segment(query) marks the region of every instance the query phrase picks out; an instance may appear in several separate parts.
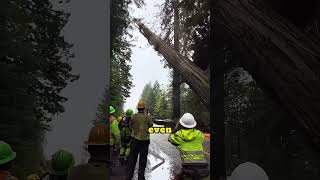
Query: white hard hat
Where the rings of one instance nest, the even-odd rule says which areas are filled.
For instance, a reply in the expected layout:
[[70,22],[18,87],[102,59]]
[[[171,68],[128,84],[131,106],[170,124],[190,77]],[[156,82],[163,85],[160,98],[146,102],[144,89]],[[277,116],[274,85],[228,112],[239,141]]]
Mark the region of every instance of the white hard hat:
[[245,162],[247,163],[243,163],[236,167],[234,171],[233,171],[231,175],[230,180],[269,180],[269,179],[266,173],[261,167],[254,163],[250,162]]
[[190,113],[185,113],[180,119],[179,121],[182,126],[186,128],[194,128],[197,124],[197,123],[194,118],[192,114]]

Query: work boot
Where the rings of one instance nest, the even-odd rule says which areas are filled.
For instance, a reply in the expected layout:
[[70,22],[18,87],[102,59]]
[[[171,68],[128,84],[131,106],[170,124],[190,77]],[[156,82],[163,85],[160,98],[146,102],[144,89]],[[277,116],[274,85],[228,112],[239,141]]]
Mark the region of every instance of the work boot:
[[138,178],[138,180],[145,180],[145,176],[143,175],[139,175]]
[[184,180],[184,175],[180,173],[181,174],[175,175],[173,180]]
[[144,171],[142,172],[138,172],[138,180],[145,180],[145,175]]
[[125,166],[128,162],[128,159],[126,157],[124,160],[124,161]]
[[124,159],[121,155],[119,158],[119,159],[121,166],[124,164]]
[[110,168],[110,172],[111,176],[115,175],[113,170],[114,169]]

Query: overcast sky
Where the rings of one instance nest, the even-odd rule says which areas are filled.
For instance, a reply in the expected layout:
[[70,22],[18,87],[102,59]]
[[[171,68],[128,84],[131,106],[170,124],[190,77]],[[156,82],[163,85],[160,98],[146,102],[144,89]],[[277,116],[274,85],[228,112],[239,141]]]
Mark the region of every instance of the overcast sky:
[[[133,83],[134,87],[130,91],[131,93],[129,98],[127,98],[124,108],[126,109],[129,108],[135,109],[145,84],[149,82],[154,82],[157,80],[163,86],[167,86],[169,83],[169,69],[163,68],[165,63],[161,62],[161,58],[162,59],[154,49],[148,42],[146,38],[141,34],[137,28],[134,28],[132,33],[135,47],[132,48],[132,58],[131,56],[132,64],[131,62],[132,67],[130,72],[133,78]],[[165,0],[146,0],[146,6],[139,9],[133,5],[130,14],[134,17],[139,18],[143,18],[142,22],[146,24],[153,32],[160,32],[159,26],[160,26],[159,18],[156,18],[156,16],[160,11],[158,5],[163,3]]]

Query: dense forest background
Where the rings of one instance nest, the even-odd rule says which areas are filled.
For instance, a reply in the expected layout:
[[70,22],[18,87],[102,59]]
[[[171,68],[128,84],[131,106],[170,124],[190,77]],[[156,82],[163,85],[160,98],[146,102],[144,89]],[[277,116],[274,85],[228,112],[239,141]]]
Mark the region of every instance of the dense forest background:
[[[223,71],[224,75],[224,116],[225,137],[219,140],[224,141],[226,169],[229,174],[240,162],[251,161],[261,165],[272,180],[317,180],[320,176],[320,154],[310,135],[293,114],[282,106],[259,78],[255,79],[258,73],[265,71],[265,78],[269,67],[267,62],[262,66],[257,64],[260,53],[279,55],[275,53],[257,51],[258,56],[242,56],[244,49],[234,48],[240,40],[250,42],[255,39],[263,42],[264,47],[272,47],[272,42],[266,38],[262,40],[254,36],[243,33],[237,40],[225,38],[218,39],[214,44],[219,44],[218,49],[210,49],[209,32],[225,31],[220,25],[210,30],[210,20],[215,19],[219,22],[229,23],[227,27],[237,27],[239,22],[231,18],[222,19],[231,15],[226,12],[239,12],[237,19],[257,22],[250,13],[255,13],[261,15],[259,20],[265,20],[264,14],[279,18],[277,26],[288,25],[285,33],[308,42],[311,38],[313,44],[319,44],[319,35],[320,5],[318,1],[312,0],[297,3],[292,1],[260,0],[253,3],[246,0],[240,1],[225,0],[216,4],[216,14],[209,14],[209,0],[166,0],[161,6],[162,10],[158,21],[162,26],[162,32],[159,36],[177,52],[203,71],[208,76],[215,73],[210,70],[209,65],[220,57],[224,63]],[[42,160],[42,144],[44,132],[50,128],[47,124],[53,116],[64,112],[63,103],[68,100],[61,95],[61,91],[70,83],[79,77],[71,73],[70,58],[74,57],[70,49],[72,45],[64,40],[61,31],[68,21],[69,13],[54,9],[51,0],[19,0],[15,1],[1,0],[0,5],[0,112],[2,116],[0,120],[0,137],[12,145],[18,155],[14,173],[21,179],[25,179],[26,175],[39,169],[39,165]],[[116,108],[119,115],[123,110],[123,104],[132,86],[130,71],[131,44],[125,38],[130,35],[127,30],[132,27],[132,19],[129,15],[128,4],[135,3],[139,8],[145,3],[141,0],[113,0],[111,6],[111,72],[110,87],[106,87],[106,91],[98,108],[96,121],[107,121],[109,103]],[[176,118],[185,112],[190,112],[194,114],[199,124],[205,127],[218,120],[209,117],[209,109],[191,87],[179,72],[169,62],[166,67],[172,69],[172,86],[161,88],[158,82],[146,84],[141,96],[146,102],[148,108],[156,118]],[[256,10],[241,16],[246,7]],[[290,67],[282,66],[276,72],[286,72]],[[250,68],[243,68],[243,62],[251,62]],[[241,8],[233,8],[236,2],[240,2]],[[210,56],[212,50],[217,54],[213,60]],[[252,43],[250,49],[260,49]],[[272,27],[269,31],[275,31],[279,27]],[[315,72],[318,81],[320,71]],[[316,63],[311,69],[319,68]],[[279,79],[273,74],[274,81]],[[273,56],[266,56],[271,61]],[[248,69],[255,73],[249,74]]]
[[130,90],[133,85],[132,82],[132,77],[130,73],[131,64],[130,66],[132,50],[131,49],[132,45],[127,38],[132,36],[131,35],[128,30],[133,27],[131,23],[132,18],[129,14],[129,4],[134,3],[137,7],[141,7],[144,3],[144,2],[140,0],[131,1],[133,0],[116,0],[111,3],[110,35],[111,39],[110,45],[111,47],[110,68],[111,66],[110,79],[110,87],[106,87],[102,98],[97,110],[97,115],[95,121],[102,122],[108,122],[109,109],[109,105],[112,105],[116,110],[115,115],[117,116],[124,113],[123,105],[126,99],[130,94]]
[[60,95],[61,91],[71,82],[78,79],[78,76],[71,73],[71,67],[69,61],[74,55],[69,51],[73,44],[67,43],[62,35],[61,37],[61,31],[68,21],[69,14],[65,12],[53,9],[53,2],[46,0],[21,0],[15,1],[3,0],[0,3],[0,72],[0,111],[1,115],[0,126],[0,135],[1,139],[9,143],[17,153],[17,159],[14,173],[21,179],[25,179],[28,174],[38,170],[43,157],[42,146],[44,132],[50,128],[46,123],[52,120],[54,115],[64,112],[63,104],[68,99]]
[[[147,108],[151,114],[155,119],[171,119],[173,110],[172,106],[172,87],[168,86],[169,87],[161,87],[157,80],[154,84],[150,83],[146,84],[142,92],[140,99],[144,100]],[[197,95],[189,88],[187,84],[182,84],[180,87],[181,95],[179,103],[180,103],[180,111],[182,114],[188,112],[194,115],[198,122],[198,128],[204,131],[208,132],[210,131],[209,126],[210,126],[209,117],[209,113]]]

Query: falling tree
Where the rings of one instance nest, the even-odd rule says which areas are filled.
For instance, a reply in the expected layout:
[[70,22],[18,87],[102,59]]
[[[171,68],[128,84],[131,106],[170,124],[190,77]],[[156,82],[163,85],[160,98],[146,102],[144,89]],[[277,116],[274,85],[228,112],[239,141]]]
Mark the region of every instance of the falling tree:
[[[261,86],[277,102],[295,119],[302,125],[311,136],[315,145],[320,145],[320,125],[318,121],[319,115],[318,102],[313,100],[318,98],[320,89],[319,82],[319,69],[320,65],[319,60],[320,54],[319,50],[320,45],[316,38],[312,39],[295,27],[289,22],[272,11],[261,0],[254,3],[249,3],[249,1],[228,1],[219,1],[214,5],[215,9],[212,15],[216,18],[217,27],[226,27],[227,31],[225,33],[229,35],[232,42],[234,52],[239,57],[241,66],[245,68]],[[151,44],[159,51],[172,66],[184,74],[185,80],[195,92],[197,92],[206,105],[210,105],[206,101],[209,96],[209,84],[203,72],[190,63],[176,51],[172,50],[171,46],[166,43],[144,26],[141,22],[137,21],[138,27]]]
[[141,32],[149,41],[154,46],[156,50],[160,52],[174,69],[178,70],[183,77],[187,84],[199,95],[207,108],[209,105],[209,80],[207,76],[203,70],[196,66],[188,59],[187,59],[174,50],[173,49],[171,44],[168,44],[152,32],[139,20],[135,20],[136,23]]

